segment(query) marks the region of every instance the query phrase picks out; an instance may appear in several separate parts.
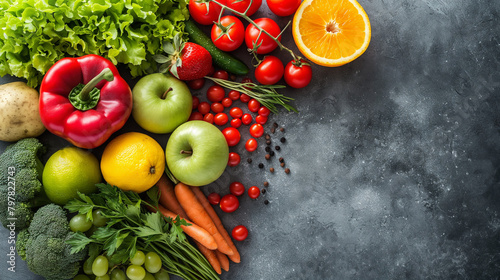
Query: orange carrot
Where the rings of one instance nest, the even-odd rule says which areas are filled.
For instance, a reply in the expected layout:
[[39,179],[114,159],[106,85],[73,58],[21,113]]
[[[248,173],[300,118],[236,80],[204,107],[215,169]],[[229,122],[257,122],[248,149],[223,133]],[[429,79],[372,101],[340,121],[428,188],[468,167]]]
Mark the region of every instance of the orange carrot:
[[179,203],[175,195],[173,183],[169,180],[167,175],[163,174],[160,179],[156,184],[160,192],[159,203],[164,207],[174,213],[180,215],[180,218],[187,219],[187,215],[184,210]]
[[222,253],[218,250],[215,250],[215,254],[219,262],[221,267],[226,271],[230,270],[229,269],[229,263],[228,256]]
[[[189,226],[185,226],[181,225],[181,227],[185,233],[200,243],[208,249],[213,250],[218,248],[217,244],[212,235],[207,231],[201,227],[190,221],[185,219],[187,223],[192,224]],[[175,219],[177,215],[160,205],[158,205],[158,208],[163,215],[170,218]]]
[[195,187],[191,187],[193,192],[217,227],[218,230],[224,238],[235,254],[229,255],[229,259],[236,263],[240,263],[240,255],[229,234],[224,227],[220,219],[215,211],[204,194],[199,188]]
[[220,274],[222,273],[221,269],[221,265],[219,260],[215,252],[218,252],[215,250],[211,250],[207,248],[198,242],[194,241],[197,246],[199,250],[205,257],[217,273]]
[[205,229],[212,235],[215,240],[217,244],[217,249],[226,255],[230,255],[235,254],[231,248],[225,240],[208,214],[200,202],[196,197],[190,187],[182,183],[178,183],[174,188],[175,194],[180,204],[187,214],[189,219],[190,219],[199,226]]

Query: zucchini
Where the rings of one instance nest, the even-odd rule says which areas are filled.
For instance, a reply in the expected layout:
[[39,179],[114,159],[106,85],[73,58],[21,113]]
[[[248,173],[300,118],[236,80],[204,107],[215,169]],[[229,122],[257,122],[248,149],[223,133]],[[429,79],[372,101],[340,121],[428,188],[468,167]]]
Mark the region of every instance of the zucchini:
[[189,39],[192,42],[202,46],[211,54],[213,62],[215,65],[224,70],[236,75],[245,75],[249,73],[249,69],[245,63],[228,53],[222,51],[215,46],[209,37],[206,36],[196,25],[193,20],[190,19],[185,22],[185,27],[184,31],[188,33]]

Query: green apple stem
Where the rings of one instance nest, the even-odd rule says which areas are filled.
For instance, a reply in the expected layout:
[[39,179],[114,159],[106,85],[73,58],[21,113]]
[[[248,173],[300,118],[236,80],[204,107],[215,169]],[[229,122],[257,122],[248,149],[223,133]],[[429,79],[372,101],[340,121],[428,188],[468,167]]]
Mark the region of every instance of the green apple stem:
[[167,94],[173,90],[170,86],[170,88],[162,94],[161,99],[164,100],[167,96]]
[[181,150],[180,153],[183,154],[190,154],[190,155],[194,152],[190,151],[187,151]]

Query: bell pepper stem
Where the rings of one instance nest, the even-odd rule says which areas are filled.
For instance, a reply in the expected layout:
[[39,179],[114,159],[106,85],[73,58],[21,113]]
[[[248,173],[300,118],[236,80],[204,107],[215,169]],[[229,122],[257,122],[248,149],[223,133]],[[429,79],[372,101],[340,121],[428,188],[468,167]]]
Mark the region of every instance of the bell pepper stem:
[[104,79],[108,81],[109,82],[114,80],[114,76],[112,72],[109,68],[105,68],[97,75],[88,82],[83,88],[80,93],[80,99],[83,100],[88,100],[90,96],[89,94],[92,89],[96,87],[96,85]]

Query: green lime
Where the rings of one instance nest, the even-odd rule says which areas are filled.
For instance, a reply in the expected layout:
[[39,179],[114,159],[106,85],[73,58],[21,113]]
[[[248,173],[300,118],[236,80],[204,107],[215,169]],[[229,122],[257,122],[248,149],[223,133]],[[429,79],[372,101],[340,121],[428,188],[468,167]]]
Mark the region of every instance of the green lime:
[[43,172],[42,181],[46,195],[53,202],[60,205],[64,205],[70,200],[76,198],[78,191],[82,193],[89,194],[96,191],[96,184],[102,181],[99,163],[96,157],[91,153],[85,150],[74,147],[68,147],[57,151],[50,157],[45,165]]

